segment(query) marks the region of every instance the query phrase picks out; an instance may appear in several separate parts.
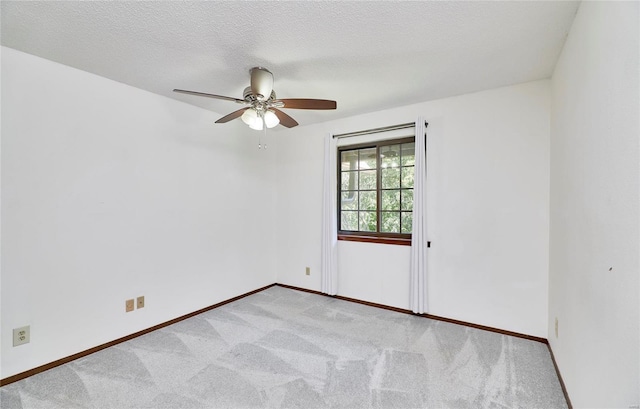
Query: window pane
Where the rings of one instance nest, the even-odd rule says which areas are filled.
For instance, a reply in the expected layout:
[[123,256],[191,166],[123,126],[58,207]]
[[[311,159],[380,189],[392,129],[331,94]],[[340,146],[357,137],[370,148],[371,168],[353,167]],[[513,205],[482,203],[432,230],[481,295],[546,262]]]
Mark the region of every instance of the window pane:
[[349,172],[341,172],[341,190],[357,190],[358,186],[358,171],[351,171]]
[[410,212],[402,212],[401,219],[402,234],[403,233],[411,233],[412,231],[412,213]]
[[400,187],[400,168],[387,168],[385,169],[381,169],[382,175],[382,189],[396,189]]
[[360,173],[359,188],[361,190],[376,190],[376,169],[368,171],[362,171],[358,173]]
[[358,210],[358,191],[351,191],[349,192],[343,192],[341,196],[341,210]]
[[358,150],[352,150],[348,151],[341,151],[341,170],[346,171],[352,170],[356,170],[357,168],[358,154]]
[[402,149],[401,166],[413,166],[415,163],[415,143],[407,143],[402,145]]
[[389,168],[398,167],[400,162],[400,144],[396,145],[392,145],[384,146],[380,147],[381,165],[382,168]]
[[377,169],[376,156],[376,148],[369,148],[365,149],[360,149],[360,155],[359,170]]
[[406,210],[411,211],[413,208],[413,189],[403,189],[402,192],[402,206],[401,210]]
[[358,231],[358,211],[341,211],[341,229],[343,230]]
[[414,179],[415,169],[412,165],[411,167],[405,167],[401,168],[402,180],[402,187],[405,188],[413,188],[414,186]]
[[364,191],[360,193],[360,203],[359,208],[360,210],[375,211],[377,208],[377,191]]
[[377,221],[376,212],[359,212],[360,218],[360,231],[364,231],[375,232],[377,228]]
[[367,235],[378,232],[391,236],[411,233],[414,181],[415,145],[409,137],[401,140],[389,141],[374,142],[361,148],[351,147],[341,148],[338,158],[340,161],[338,190],[339,196],[339,226],[341,231],[356,235]]
[[400,233],[400,212],[382,212],[381,229],[382,232],[396,233]]
[[400,210],[400,190],[386,190],[382,192],[382,210]]

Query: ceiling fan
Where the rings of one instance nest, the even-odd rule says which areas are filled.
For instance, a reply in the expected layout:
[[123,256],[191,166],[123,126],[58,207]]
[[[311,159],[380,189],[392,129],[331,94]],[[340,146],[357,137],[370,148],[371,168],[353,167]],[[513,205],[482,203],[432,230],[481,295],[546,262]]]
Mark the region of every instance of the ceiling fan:
[[230,101],[246,105],[246,107],[231,113],[219,119],[215,123],[225,123],[240,117],[251,129],[261,130],[265,127],[272,128],[279,123],[288,128],[296,127],[299,123],[278,108],[324,110],[336,109],[336,101],[320,99],[276,99],[276,95],[273,89],[273,74],[264,67],[255,67],[250,70],[250,86],[245,88],[243,95],[243,99],[192,91],[177,89],[172,90],[175,92]]

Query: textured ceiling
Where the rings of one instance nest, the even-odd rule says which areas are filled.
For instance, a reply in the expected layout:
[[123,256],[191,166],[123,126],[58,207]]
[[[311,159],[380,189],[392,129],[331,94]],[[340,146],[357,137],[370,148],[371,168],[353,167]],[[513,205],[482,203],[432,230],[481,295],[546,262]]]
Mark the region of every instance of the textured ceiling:
[[242,92],[249,82],[248,70],[254,66],[265,66],[274,73],[277,96],[283,98],[321,98],[338,100],[337,111],[286,111],[304,125],[429,100],[550,77],[578,7],[578,2],[545,1],[523,2],[307,2],[234,1],[226,2],[115,2],[1,1],[1,40],[3,45],[224,114],[239,108],[235,103],[172,93],[173,87],[242,98]]

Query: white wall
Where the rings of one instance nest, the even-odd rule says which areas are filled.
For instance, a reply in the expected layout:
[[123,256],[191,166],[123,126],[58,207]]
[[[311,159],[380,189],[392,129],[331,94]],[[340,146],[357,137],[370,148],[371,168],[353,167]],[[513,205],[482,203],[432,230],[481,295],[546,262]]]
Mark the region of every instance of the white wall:
[[[2,165],[1,354],[1,378],[7,377],[275,282],[275,174],[275,151],[258,151],[256,135],[241,124],[214,125],[217,114],[3,47],[2,52]],[[12,348],[12,328],[31,325],[31,344]],[[146,308],[124,314],[124,300],[141,295],[146,297]]]
[[[429,261],[429,310],[433,314],[543,337],[547,334],[549,171],[549,80],[545,80],[413,105],[305,127],[278,136],[277,170],[278,174],[278,264],[278,282],[316,290],[320,289],[320,251],[323,139],[329,132],[341,133],[413,121],[420,114],[428,120],[428,231],[432,244]],[[402,308],[409,309],[409,247],[365,243],[339,242],[339,294],[346,296]],[[304,276],[305,266],[311,266],[312,276]]]
[[[550,269],[549,323],[548,337],[574,407],[613,408],[637,407],[640,402],[639,353],[639,274],[640,268],[639,195],[639,111],[639,2],[582,2],[552,78],[551,175]],[[556,338],[554,325],[557,316],[560,335]]]

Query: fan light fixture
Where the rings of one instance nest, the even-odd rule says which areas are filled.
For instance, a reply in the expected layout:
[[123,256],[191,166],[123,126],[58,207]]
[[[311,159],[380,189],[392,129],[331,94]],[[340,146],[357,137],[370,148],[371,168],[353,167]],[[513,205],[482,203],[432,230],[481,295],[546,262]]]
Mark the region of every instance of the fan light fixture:
[[264,115],[262,110],[259,111],[254,108],[249,108],[242,114],[241,118],[251,129],[258,130],[263,130],[263,126],[266,125],[267,128],[272,128],[278,125],[280,121],[276,114],[271,110],[265,110]]

